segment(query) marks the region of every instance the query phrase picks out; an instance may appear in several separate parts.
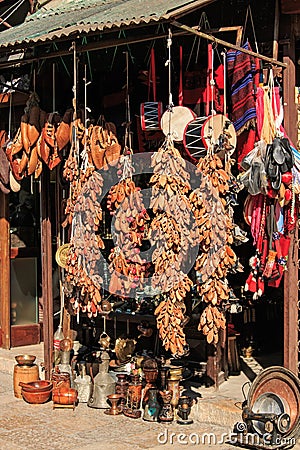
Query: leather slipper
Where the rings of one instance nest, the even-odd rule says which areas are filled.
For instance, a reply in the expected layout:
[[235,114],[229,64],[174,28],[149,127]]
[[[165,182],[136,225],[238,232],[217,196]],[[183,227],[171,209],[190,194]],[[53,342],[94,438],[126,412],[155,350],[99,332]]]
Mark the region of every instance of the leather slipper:
[[279,172],[277,177],[272,179],[271,180],[271,185],[274,190],[279,190],[281,185],[282,180],[281,177],[281,172]]
[[282,147],[281,140],[278,138],[274,138],[272,146],[273,148],[272,155],[275,162],[280,165],[284,163],[285,159],[285,155]]

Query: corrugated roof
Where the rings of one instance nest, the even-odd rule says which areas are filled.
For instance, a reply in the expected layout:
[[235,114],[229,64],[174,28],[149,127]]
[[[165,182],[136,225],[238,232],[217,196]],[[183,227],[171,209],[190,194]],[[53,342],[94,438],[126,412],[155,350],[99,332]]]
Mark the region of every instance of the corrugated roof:
[[86,33],[136,24],[148,23],[170,18],[174,16],[183,9],[188,11],[212,2],[213,0],[97,0],[66,0],[59,3],[54,0],[55,7],[51,7],[51,2],[27,18],[23,24],[4,31],[0,33],[0,49],[15,47],[20,47],[24,44],[33,44],[40,43],[82,33]]

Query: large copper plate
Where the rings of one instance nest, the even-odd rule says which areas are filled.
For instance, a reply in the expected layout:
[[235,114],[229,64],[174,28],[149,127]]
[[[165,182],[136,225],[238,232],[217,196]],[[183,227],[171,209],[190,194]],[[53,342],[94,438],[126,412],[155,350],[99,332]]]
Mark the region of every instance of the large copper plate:
[[[256,409],[256,406],[259,402],[260,397],[266,397],[267,394],[273,394],[279,397],[285,410],[290,416],[291,422],[289,432],[284,436],[290,438],[299,436],[300,430],[300,381],[292,371],[280,366],[272,366],[262,371],[253,382],[249,391],[247,402],[248,406],[251,410]],[[268,412],[266,411],[258,411],[261,412]]]

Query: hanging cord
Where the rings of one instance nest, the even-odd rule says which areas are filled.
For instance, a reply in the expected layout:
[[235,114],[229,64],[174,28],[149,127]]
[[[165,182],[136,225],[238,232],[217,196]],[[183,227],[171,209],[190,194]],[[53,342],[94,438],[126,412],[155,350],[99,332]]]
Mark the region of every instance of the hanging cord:
[[[197,65],[199,56],[200,48],[201,38],[197,36],[195,36],[189,56],[187,65],[186,70],[187,72],[189,68],[196,43],[197,41],[197,48],[195,62]],[[207,29],[211,28],[210,27],[207,16],[205,12],[202,12],[198,25],[198,31],[202,28]]]
[[74,122],[77,118],[77,58],[76,45],[75,41],[72,42],[73,58],[73,102],[72,100],[73,106],[73,116],[72,137],[72,147],[74,152],[74,156],[77,162],[79,168],[79,155],[79,143],[77,137],[77,128],[74,124]]
[[248,15],[250,18],[252,29],[254,40],[256,52],[259,53],[257,41],[254,25],[254,24],[251,7],[249,3],[246,12],[245,22],[244,25],[242,38],[242,42],[244,42],[246,30],[246,28],[248,20]]
[[168,59],[165,64],[165,66],[168,66],[168,87],[169,103],[167,107],[167,109],[169,113],[169,127],[168,138],[172,137],[171,136],[171,119],[173,107],[174,106],[172,98],[171,74],[171,55],[172,37],[171,30],[169,27],[167,42],[168,55]]
[[84,173],[89,165],[87,150],[88,127],[88,122],[89,120],[86,113],[91,112],[91,110],[87,105],[87,86],[92,83],[91,82],[91,81],[87,82],[87,66],[85,63],[84,70],[84,79],[83,77],[84,85],[84,121],[85,135],[84,148],[82,152],[81,153],[82,163],[81,167]]
[[77,60],[76,49],[76,45],[75,41],[72,42],[73,58],[73,101],[74,117],[72,118],[76,119],[77,117]]
[[[13,89],[10,94],[9,101],[9,116],[8,133],[8,139],[11,140],[11,136],[12,134],[11,130],[12,124],[12,103]],[[11,75],[11,84],[12,86],[13,76],[13,75]]]
[[124,149],[125,155],[128,151],[132,154],[132,147],[131,126],[131,119],[130,106],[129,85],[129,57],[128,52],[124,52],[124,53],[126,57],[126,96],[125,100],[126,104],[126,109],[125,116],[126,114],[125,130]]
[[227,78],[227,65],[226,50],[224,50],[221,54],[223,58],[223,65],[224,69],[223,73],[224,79],[224,91],[223,96],[224,100],[223,107],[223,115],[227,117]]
[[214,72],[214,49],[212,45],[211,48],[211,76],[210,81],[211,99],[211,114],[213,117],[216,113],[214,109],[214,91],[215,87]]
[[128,178],[132,178],[134,170],[132,163],[132,156],[133,152],[132,147],[131,124],[130,102],[129,91],[129,58],[128,52],[124,52],[126,57],[126,110],[125,114],[126,116],[125,129],[124,148],[124,152],[121,159],[123,164],[123,169],[122,173],[121,180]]
[[[6,10],[0,17],[1,19],[0,23],[6,22],[18,9],[24,2],[26,0],[20,0],[14,5],[13,5]],[[9,11],[13,6],[14,8],[10,13]],[[5,16],[4,15],[9,12],[9,14]]]
[[[152,49],[154,49],[156,41],[154,38],[146,53],[144,60],[144,64],[147,66],[151,65],[150,64],[151,57],[151,53]],[[158,36],[160,28],[162,28],[162,33],[164,32],[162,24],[159,23],[154,34],[154,35]]]
[[[15,7],[15,8],[19,6],[18,4],[23,0],[18,0],[17,3],[13,4],[6,9],[0,16],[1,20],[5,14],[9,13],[10,10]],[[6,18],[8,17],[4,18],[4,21]]]
[[179,79],[179,91],[178,102],[179,106],[183,106],[183,49],[181,45],[179,48],[180,70]]

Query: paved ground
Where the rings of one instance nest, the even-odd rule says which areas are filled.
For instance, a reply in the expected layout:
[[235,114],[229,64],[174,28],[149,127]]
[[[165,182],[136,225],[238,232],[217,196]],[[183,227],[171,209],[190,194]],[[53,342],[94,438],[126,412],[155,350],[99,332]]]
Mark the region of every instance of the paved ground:
[[[230,433],[231,429],[224,423],[229,420],[224,415],[223,424],[220,423],[224,412],[218,406],[215,424],[208,423],[203,419],[208,419],[211,413],[207,407],[208,393],[206,400],[199,399],[198,404],[194,407],[193,414],[195,422],[190,426],[180,426],[174,423],[168,426],[160,424],[152,424],[139,419],[135,420],[120,416],[113,417],[105,415],[103,410],[89,408],[86,404],[79,404],[74,410],[64,409],[53,409],[51,402],[41,405],[31,405],[20,399],[15,398],[13,394],[11,373],[0,372],[0,450],[24,449],[28,450],[57,449],[111,449],[116,450],[147,449],[193,447],[223,449],[229,449],[234,447],[226,444],[220,445],[209,445],[209,440],[203,433],[215,433],[215,436],[210,437],[212,443],[220,441],[223,433]],[[240,415],[238,408],[236,413],[232,411],[230,406],[224,402],[229,414],[234,415],[239,419]],[[210,408],[216,403],[220,403],[220,399],[211,393]],[[183,441],[190,444],[181,444],[178,439]],[[186,436],[178,436],[183,432]],[[199,442],[199,445],[192,444]]]
[[[222,450],[236,450],[237,447],[226,443],[235,423],[241,420],[241,406],[243,399],[241,387],[247,379],[243,373],[236,377],[232,377],[221,385],[217,392],[212,388],[207,389],[196,385],[189,385],[189,392],[198,398],[198,402],[193,408],[192,415],[194,423],[188,426],[180,426],[175,422],[169,425],[145,422],[141,419],[133,420],[122,415],[113,417],[105,415],[103,410],[89,408],[86,404],[79,404],[74,411],[69,409],[53,409],[52,402],[41,405],[30,405],[23,400],[15,398],[13,394],[13,380],[11,359],[11,354],[0,352],[0,450],[82,450],[96,450],[103,449],[112,450],[167,449],[196,448]],[[298,444],[293,449],[300,449]],[[19,353],[17,348],[13,353]],[[7,361],[3,363],[5,357]]]

